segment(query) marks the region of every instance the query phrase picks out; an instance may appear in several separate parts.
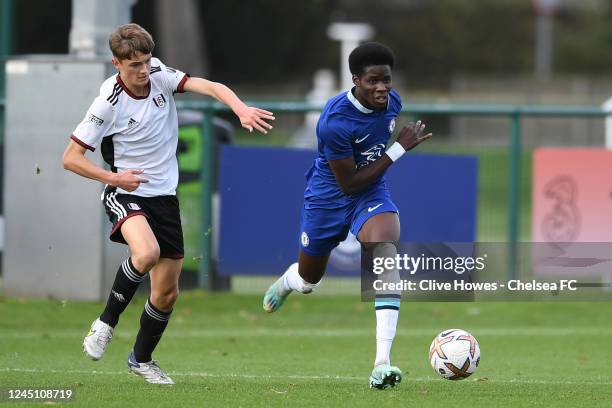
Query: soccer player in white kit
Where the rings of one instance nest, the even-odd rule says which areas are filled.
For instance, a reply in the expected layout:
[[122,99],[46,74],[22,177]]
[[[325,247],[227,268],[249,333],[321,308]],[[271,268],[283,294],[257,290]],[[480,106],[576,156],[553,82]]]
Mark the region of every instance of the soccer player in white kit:
[[[164,372],[152,358],[152,354],[166,327],[179,293],[178,284],[184,253],[179,207],[176,195],[178,168],[176,153],[178,138],[178,120],[173,94],[187,91],[210,96],[229,106],[238,117],[244,128],[265,133],[273,127],[266,121],[274,120],[273,113],[254,107],[247,106],[225,85],[194,77],[167,66],[151,55],[155,44],[150,34],[137,24],[127,24],[119,27],[109,35],[109,45],[113,55],[112,62],[119,72],[102,83],[99,96],[93,101],[82,122],[75,128],[63,157],[64,168],[77,174],[106,184],[102,197],[106,212],[113,225],[110,240],[127,244],[131,255],[120,265],[104,311],[93,323],[83,343],[83,351],[94,360],[101,359],[112,337],[120,315],[128,305],[146,273],[150,275],[151,293],[142,312],[139,331],[133,348],[128,357],[128,367],[131,372],[143,376],[148,383],[173,384],[173,380]],[[111,171],[98,167],[85,157],[86,150],[94,151],[98,146]]]

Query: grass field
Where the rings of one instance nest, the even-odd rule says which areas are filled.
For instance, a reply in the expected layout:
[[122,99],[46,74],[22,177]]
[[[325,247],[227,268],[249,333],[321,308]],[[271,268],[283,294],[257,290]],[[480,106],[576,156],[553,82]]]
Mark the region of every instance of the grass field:
[[[374,353],[374,315],[371,304],[362,303],[355,297],[292,295],[281,311],[270,316],[262,312],[260,296],[190,292],[181,295],[168,330],[155,355],[177,384],[169,387],[149,385],[140,378],[128,374],[125,361],[132,344],[144,298],[138,296],[123,316],[107,355],[99,362],[90,361],[81,353],[81,343],[91,321],[101,310],[102,304],[42,300],[0,299],[0,387],[75,387],[76,399],[70,406],[119,406],[142,407],[169,406],[295,406],[431,407],[448,406],[488,407],[612,407],[612,315],[608,303],[403,303],[392,360],[407,373],[400,387],[385,391],[369,390],[367,384]],[[461,383],[439,379],[429,365],[427,353],[431,340],[440,330],[456,327],[468,330],[479,340],[482,353],[481,365],[473,376]],[[4,403],[8,406],[41,406],[34,403]]]

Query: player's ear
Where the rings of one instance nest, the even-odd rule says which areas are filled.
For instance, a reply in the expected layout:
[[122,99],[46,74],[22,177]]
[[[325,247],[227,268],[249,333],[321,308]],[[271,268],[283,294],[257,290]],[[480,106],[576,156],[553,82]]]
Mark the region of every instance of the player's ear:
[[352,78],[353,84],[356,86],[360,86],[360,79],[358,75],[354,74],[353,73]]
[[116,69],[119,69],[119,60],[115,57],[113,55],[112,62],[112,63]]

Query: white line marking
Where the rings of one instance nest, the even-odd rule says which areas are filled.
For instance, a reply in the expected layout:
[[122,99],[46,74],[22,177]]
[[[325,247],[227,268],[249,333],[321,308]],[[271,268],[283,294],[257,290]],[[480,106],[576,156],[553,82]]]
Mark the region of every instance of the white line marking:
[[[185,338],[246,337],[290,337],[294,336],[309,337],[350,337],[371,336],[375,335],[374,326],[370,329],[244,329],[207,329],[186,330],[174,326],[172,330],[164,334],[165,338]],[[612,328],[597,327],[551,328],[533,328],[527,327],[505,328],[481,328],[465,327],[468,331],[478,338],[485,336],[523,337],[532,336],[544,337],[553,336],[612,336]],[[87,332],[87,327],[82,330],[60,331],[39,329],[35,331],[25,332],[20,330],[4,329],[0,334],[0,339],[38,339],[42,337],[51,339],[76,338],[83,337]],[[432,328],[405,329],[399,327],[396,337],[434,337],[443,327]],[[115,337],[130,338],[134,336],[134,331],[115,331]]]
[[[367,376],[362,377],[346,376],[288,375],[271,375],[237,374],[232,373],[220,374],[194,371],[180,372],[167,372],[172,376],[223,378],[267,379],[287,379],[310,380],[329,380],[352,381],[367,383]],[[612,385],[611,381],[579,381],[533,380],[527,379],[517,380],[513,379],[507,380],[502,380],[490,379],[478,381],[478,376],[473,379],[464,380],[463,382],[473,382],[492,383],[515,384],[554,385]],[[45,370],[29,368],[0,368],[0,372],[9,372],[64,374],[117,375],[124,375],[128,374],[128,370],[122,371],[83,370]],[[433,377],[417,377],[415,378],[407,376],[406,382],[420,382],[443,381],[441,378]]]

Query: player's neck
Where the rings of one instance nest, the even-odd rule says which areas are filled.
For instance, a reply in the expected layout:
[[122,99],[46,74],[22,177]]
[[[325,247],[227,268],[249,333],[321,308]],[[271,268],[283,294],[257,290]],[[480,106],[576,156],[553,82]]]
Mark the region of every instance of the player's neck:
[[149,91],[150,83],[146,83],[148,84],[143,86],[139,86],[132,84],[126,83],[124,82],[126,86],[130,91],[132,93],[137,96],[141,97],[148,96]]
[[139,98],[143,98],[148,96],[150,91],[150,79],[146,85],[137,85],[125,80],[119,74],[118,79],[121,84],[128,92],[131,96]]

